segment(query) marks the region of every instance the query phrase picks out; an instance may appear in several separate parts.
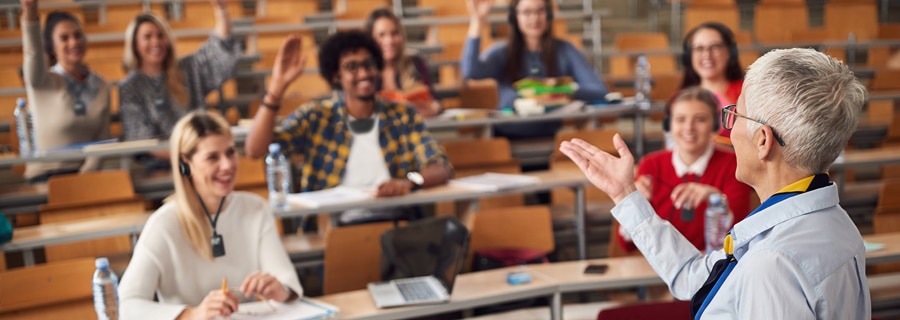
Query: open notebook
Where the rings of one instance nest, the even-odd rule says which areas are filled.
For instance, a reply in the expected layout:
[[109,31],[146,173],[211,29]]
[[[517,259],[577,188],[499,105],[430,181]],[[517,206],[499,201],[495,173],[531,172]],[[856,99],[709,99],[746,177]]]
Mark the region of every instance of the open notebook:
[[235,320],[255,319],[264,320],[299,320],[330,319],[337,318],[339,310],[335,306],[322,302],[309,299],[300,299],[300,300],[284,304],[272,301],[261,301],[245,303],[241,303],[238,307],[238,311],[232,314],[228,319]]
[[316,191],[288,194],[288,202],[310,208],[318,208],[326,206],[356,201],[360,201],[370,199],[374,197],[374,192],[370,191],[339,186],[333,188]]
[[536,177],[524,175],[495,173],[490,172],[484,174],[449,180],[450,185],[474,190],[485,191],[497,191],[510,189],[523,186],[532,185],[540,183],[540,179]]

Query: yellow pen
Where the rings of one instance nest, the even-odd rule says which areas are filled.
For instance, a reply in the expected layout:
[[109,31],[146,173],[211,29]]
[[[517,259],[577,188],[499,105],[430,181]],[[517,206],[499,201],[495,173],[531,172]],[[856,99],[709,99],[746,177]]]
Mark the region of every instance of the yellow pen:
[[223,295],[227,295],[227,278],[223,277],[222,282],[222,293]]

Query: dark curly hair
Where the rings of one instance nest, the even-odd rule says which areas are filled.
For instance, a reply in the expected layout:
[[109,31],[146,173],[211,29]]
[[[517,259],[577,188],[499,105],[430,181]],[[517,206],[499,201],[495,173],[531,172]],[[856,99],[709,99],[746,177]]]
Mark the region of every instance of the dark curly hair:
[[318,54],[319,64],[319,72],[326,82],[330,84],[331,88],[337,90],[341,89],[340,84],[334,81],[334,77],[339,71],[341,57],[346,54],[354,52],[360,49],[367,50],[375,63],[379,73],[384,69],[384,63],[382,53],[380,48],[374,39],[371,35],[361,30],[350,30],[336,33],[328,38],[321,46]]
[[45,24],[43,30],[43,35],[44,49],[49,58],[49,65],[52,66],[56,64],[58,58],[55,53],[53,40],[52,36],[55,28],[58,24],[65,21],[69,21],[76,25],[81,33],[81,25],[78,19],[70,13],[62,11],[54,11],[49,13],[45,21]]

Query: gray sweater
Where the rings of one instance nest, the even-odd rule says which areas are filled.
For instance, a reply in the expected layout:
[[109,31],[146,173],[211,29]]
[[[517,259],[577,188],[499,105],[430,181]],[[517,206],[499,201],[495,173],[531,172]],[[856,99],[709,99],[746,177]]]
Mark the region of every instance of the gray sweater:
[[120,84],[119,89],[121,116],[125,141],[156,138],[166,140],[170,135],[174,125],[183,115],[195,109],[201,109],[206,107],[205,99],[208,94],[230,78],[242,53],[239,43],[232,37],[225,39],[212,36],[194,53],[178,60],[178,70],[183,73],[189,100],[188,106],[181,106],[171,95],[166,88],[165,75],[154,77],[132,70]]

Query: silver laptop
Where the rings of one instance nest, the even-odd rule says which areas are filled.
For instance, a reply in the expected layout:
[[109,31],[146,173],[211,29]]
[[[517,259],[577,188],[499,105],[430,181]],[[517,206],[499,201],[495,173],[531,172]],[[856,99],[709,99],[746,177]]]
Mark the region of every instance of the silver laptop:
[[450,272],[452,275],[447,284],[433,276],[427,276],[399,279],[385,282],[373,283],[368,283],[368,289],[377,307],[382,308],[427,304],[443,303],[449,301],[452,286],[456,276],[456,272]]

